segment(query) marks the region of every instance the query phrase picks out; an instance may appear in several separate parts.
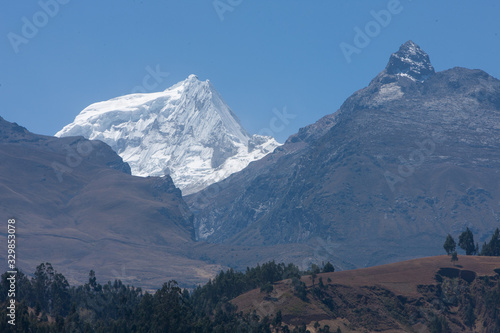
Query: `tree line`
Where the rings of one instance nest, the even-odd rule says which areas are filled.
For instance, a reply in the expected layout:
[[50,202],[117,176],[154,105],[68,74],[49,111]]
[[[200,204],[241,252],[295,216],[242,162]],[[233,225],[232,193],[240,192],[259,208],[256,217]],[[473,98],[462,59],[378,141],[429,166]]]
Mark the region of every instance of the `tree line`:
[[[123,284],[119,279],[102,285],[98,283],[95,272],[90,270],[87,283],[77,286],[70,286],[65,277],[54,269],[50,263],[43,263],[39,265],[31,278],[20,271],[17,272],[16,315],[16,326],[12,327],[4,320],[0,321],[0,332],[7,332],[118,332],[269,332],[277,330],[281,332],[305,332],[303,326],[290,328],[282,323],[280,314],[275,314],[272,320],[268,317],[259,317],[255,312],[246,314],[240,313],[230,300],[254,288],[261,288],[261,292],[271,292],[273,283],[285,279],[299,280],[304,275],[335,271],[333,265],[329,262],[320,266],[312,265],[310,270],[302,271],[293,264],[276,263],[272,261],[240,272],[231,269],[221,272],[213,279],[191,291],[181,288],[176,281],[172,280],[166,283],[154,293],[144,292],[139,288]],[[9,286],[9,274],[5,273],[1,276],[0,287],[0,315],[6,319],[6,305]]]
[[[498,227],[496,229],[489,242],[484,242],[480,249],[479,243],[474,242],[474,237],[472,231],[467,227],[465,231],[460,234],[458,240],[458,246],[465,251],[466,255],[493,256],[500,256],[500,231]],[[443,246],[444,249],[448,255],[451,255],[453,261],[458,260],[456,250],[457,244],[454,238],[449,234],[448,234]]]

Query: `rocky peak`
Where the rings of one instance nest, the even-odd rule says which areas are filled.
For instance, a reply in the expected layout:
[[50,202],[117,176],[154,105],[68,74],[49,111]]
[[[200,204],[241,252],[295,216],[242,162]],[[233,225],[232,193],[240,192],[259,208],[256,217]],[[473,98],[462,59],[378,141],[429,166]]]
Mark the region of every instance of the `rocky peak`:
[[428,54],[421,49],[417,44],[410,40],[400,46],[398,52],[392,54],[386,67],[385,72],[390,75],[404,76],[416,81],[423,81],[435,73],[435,71],[430,61]]

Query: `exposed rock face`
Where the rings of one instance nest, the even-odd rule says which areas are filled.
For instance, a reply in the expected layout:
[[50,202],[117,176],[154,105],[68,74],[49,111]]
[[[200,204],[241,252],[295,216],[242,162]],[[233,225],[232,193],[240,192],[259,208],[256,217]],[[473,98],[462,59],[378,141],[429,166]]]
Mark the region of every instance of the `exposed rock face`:
[[358,267],[441,253],[444,236],[448,233],[457,234],[469,226],[481,243],[498,225],[500,217],[500,173],[500,81],[479,70],[457,68],[435,73],[427,55],[410,40],[391,56],[388,66],[367,87],[356,92],[346,100],[338,111],[299,131],[273,153],[225,180],[187,198],[189,204],[195,214],[196,237],[213,242],[228,242],[236,244],[322,243],[320,259],[335,255]]
[[417,45],[411,41],[408,41],[400,47],[399,51],[391,55],[389,62],[385,70],[385,74],[404,76],[419,81],[423,81],[433,75],[435,72],[428,55]]

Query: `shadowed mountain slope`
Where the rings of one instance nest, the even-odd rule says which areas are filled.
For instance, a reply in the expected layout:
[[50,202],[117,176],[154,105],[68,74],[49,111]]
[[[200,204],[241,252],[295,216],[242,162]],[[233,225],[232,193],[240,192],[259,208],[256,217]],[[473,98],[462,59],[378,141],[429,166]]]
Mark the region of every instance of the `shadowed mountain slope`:
[[79,137],[56,138],[32,134],[22,127],[0,118],[0,211],[4,219],[16,217],[17,266],[25,271],[32,271],[41,262],[49,261],[72,282],[84,282],[90,269],[100,272],[103,280],[119,278],[125,282],[143,286],[158,286],[169,277],[179,278],[179,270],[184,271],[186,282],[201,282],[213,274],[219,267],[187,258],[181,249],[193,241],[192,216],[182,199],[181,194],[168,176],[145,178],[131,176],[129,166],[104,143],[97,141],[89,141]]

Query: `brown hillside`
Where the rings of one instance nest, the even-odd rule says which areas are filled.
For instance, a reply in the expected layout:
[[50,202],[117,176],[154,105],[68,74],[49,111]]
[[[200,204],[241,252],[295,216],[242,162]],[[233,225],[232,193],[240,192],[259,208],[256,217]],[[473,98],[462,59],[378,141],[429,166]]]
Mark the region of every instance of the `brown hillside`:
[[[483,299],[497,289],[500,293],[500,257],[459,256],[459,261],[453,266],[449,256],[443,255],[354,270],[318,274],[313,285],[312,276],[301,277],[308,290],[307,301],[301,300],[294,292],[291,279],[276,283],[272,292],[268,294],[256,289],[242,295],[231,301],[244,313],[255,310],[259,316],[273,316],[281,309],[284,324],[291,326],[305,324],[311,332],[316,332],[312,325],[317,321],[323,326],[328,325],[333,332],[340,326],[342,332],[427,332],[432,318],[444,317],[453,332],[494,332],[489,325],[494,325],[489,317],[492,309],[500,305],[488,306]],[[471,328],[464,324],[464,312],[469,301],[475,305],[475,326]],[[320,277],[325,286],[320,289],[319,282]]]

